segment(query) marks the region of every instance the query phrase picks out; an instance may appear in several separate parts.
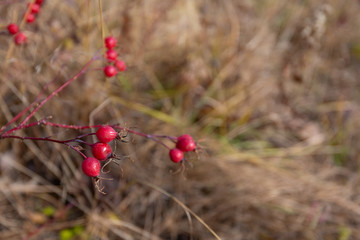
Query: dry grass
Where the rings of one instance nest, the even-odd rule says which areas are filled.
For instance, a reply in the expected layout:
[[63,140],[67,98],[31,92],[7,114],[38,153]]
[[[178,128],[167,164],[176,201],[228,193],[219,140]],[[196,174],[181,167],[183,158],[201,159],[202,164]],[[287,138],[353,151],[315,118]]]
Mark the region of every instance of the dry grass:
[[[200,0],[166,1],[102,0],[105,35],[110,33],[119,38],[121,56],[129,66],[128,71],[116,78],[105,79],[101,73],[93,71],[78,80],[58,96],[47,103],[37,115],[38,119],[52,115],[54,122],[69,124],[118,123],[147,133],[175,135],[191,133],[202,147],[200,159],[190,154],[184,175],[170,173],[178,168],[169,162],[166,149],[150,141],[132,136],[129,143],[118,144],[117,150],[124,158],[119,165],[110,165],[112,180],[104,182],[107,195],[101,195],[93,187],[91,181],[80,172],[81,157],[64,147],[48,143],[4,139],[0,141],[0,239],[67,239],[65,233],[76,233],[75,239],[166,239],[177,240],[215,239],[208,230],[176,201],[180,201],[195,213],[223,239],[337,239],[341,240],[360,239],[360,190],[359,185],[360,149],[357,143],[360,138],[359,90],[360,62],[360,6],[359,1],[293,1],[211,1]],[[0,126],[4,124],[31,102],[43,86],[61,72],[57,85],[74,75],[103,45],[98,1],[69,1],[46,1],[36,24],[28,28],[29,42],[26,47],[13,47],[11,38],[5,34],[0,35],[1,82],[0,93]],[[23,2],[8,4],[0,4],[1,26],[19,19],[26,6]],[[20,133],[27,136],[44,136],[55,133],[58,138],[76,136],[77,132],[38,127]]]

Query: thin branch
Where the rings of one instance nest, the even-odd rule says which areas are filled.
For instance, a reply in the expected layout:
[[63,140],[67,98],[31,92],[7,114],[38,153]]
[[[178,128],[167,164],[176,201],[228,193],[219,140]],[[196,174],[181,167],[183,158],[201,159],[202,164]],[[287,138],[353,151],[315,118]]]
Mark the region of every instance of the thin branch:
[[[31,117],[48,101],[53,97],[58,94],[66,87],[80,76],[85,73],[86,68],[94,61],[94,58],[93,58],[89,61],[88,61],[80,71],[79,73],[78,73],[68,80],[57,89],[53,92],[50,95],[40,102],[38,106],[21,122],[20,126],[23,125],[27,122],[28,122]],[[11,130],[5,133],[7,133],[7,134],[11,132]]]
[[49,82],[44,86],[34,101],[22,111],[18,114],[16,116],[0,129],[0,133],[4,131],[7,127],[13,123],[26,113],[29,109],[37,103],[38,103],[41,97],[45,91],[46,90],[47,90],[50,85],[57,80],[60,75],[60,73],[63,67],[62,67],[56,76]]

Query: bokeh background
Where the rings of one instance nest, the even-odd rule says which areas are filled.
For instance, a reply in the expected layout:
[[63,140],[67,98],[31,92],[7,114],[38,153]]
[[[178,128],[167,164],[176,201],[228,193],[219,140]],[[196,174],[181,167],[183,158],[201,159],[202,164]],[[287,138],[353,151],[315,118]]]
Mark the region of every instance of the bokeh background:
[[[131,240],[144,239],[195,240],[216,239],[201,222],[208,224],[222,239],[241,240],[322,239],[341,240],[360,239],[360,189],[359,185],[360,149],[358,142],[360,138],[360,2],[355,0],[298,0],[294,1],[282,0],[169,0],[135,0],[101,1],[103,23],[101,23],[99,1],[48,1],[44,3],[36,22],[24,28],[29,40],[25,46],[15,47],[11,36],[6,33],[7,23],[20,21],[26,8],[26,1],[0,1],[0,23],[2,27],[0,38],[0,126],[4,124],[32,102],[46,83],[59,76],[47,93],[75,74],[103,45],[103,35],[114,35],[118,41],[118,52],[128,66],[127,71],[107,80],[101,71],[95,71],[105,65],[102,61],[92,64],[93,68],[45,105],[36,115],[37,120],[50,116],[55,123],[83,125],[117,123],[140,132],[176,136],[187,133],[195,138],[200,149],[197,154],[187,154],[185,170],[169,161],[168,150],[152,141],[131,135],[127,137],[128,143],[116,143],[116,151],[122,159],[116,164],[109,164],[107,177],[113,180],[104,181],[106,195],[99,194],[90,179],[80,171],[82,157],[70,149],[53,143],[2,139],[0,145],[0,239],[118,239]],[[54,136],[61,140],[84,133],[39,126],[17,133],[22,136]],[[200,217],[200,222],[184,208],[184,204]]]

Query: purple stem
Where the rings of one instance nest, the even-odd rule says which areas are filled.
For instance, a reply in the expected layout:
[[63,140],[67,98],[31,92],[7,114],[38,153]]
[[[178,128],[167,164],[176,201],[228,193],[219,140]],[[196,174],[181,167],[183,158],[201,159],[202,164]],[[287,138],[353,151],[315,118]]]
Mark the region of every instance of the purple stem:
[[[78,73],[68,80],[53,92],[50,95],[40,102],[38,106],[22,121],[18,127],[19,128],[20,127],[29,121],[29,120],[43,105],[53,97],[58,94],[67,86],[72,82],[78,78],[80,76],[85,73],[86,68],[93,62],[95,58],[92,58],[91,60],[86,63],[80,71],[79,73]],[[16,130],[16,128],[15,128],[3,133],[7,135]]]
[[157,142],[158,143],[162,145],[166,148],[168,149],[172,149],[164,143],[160,140],[159,141],[158,137],[166,138],[164,137],[172,139],[174,137],[171,137],[163,135],[156,135],[146,134],[132,130],[118,126],[114,126],[114,128],[116,128],[120,130],[123,130],[136,135],[150,139]]
[[13,123],[17,120],[23,115],[35,104],[39,101],[42,95],[45,91],[50,85],[51,84],[57,80],[60,75],[60,71],[61,71],[63,67],[61,69],[55,77],[54,79],[53,79],[45,85],[34,101],[31,104],[18,114],[5,125],[0,129],[0,133],[4,131],[9,125]]
[[83,156],[85,160],[87,157],[87,156],[80,151],[80,150],[73,146],[67,143],[65,143],[63,144],[71,148]]
[[[74,139],[62,140],[53,139],[49,137],[24,137],[13,135],[6,135],[1,136],[2,139],[9,138],[24,140],[41,141],[45,141],[57,143],[66,145],[67,146],[68,146],[79,153],[85,158],[86,158],[86,155],[85,155],[79,150],[75,147],[69,144],[71,142],[76,142],[83,143],[89,146],[93,145],[91,144],[86,142],[78,138],[86,136],[86,135],[86,134],[75,138]],[[87,135],[90,135],[92,134],[92,133],[88,134]]]

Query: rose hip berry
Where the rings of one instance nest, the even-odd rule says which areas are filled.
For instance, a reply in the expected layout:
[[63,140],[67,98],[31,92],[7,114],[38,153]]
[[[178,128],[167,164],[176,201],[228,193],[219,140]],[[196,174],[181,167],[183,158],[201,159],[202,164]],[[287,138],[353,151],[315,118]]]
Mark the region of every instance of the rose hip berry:
[[99,175],[101,168],[100,162],[95,158],[91,157],[87,157],[82,163],[82,169],[85,175],[92,177],[95,177]]
[[92,145],[92,153],[95,158],[101,161],[108,159],[111,155],[112,151],[111,146],[106,143],[99,142]]
[[19,28],[16,24],[12,23],[10,24],[9,24],[7,28],[10,34],[15,35],[17,32],[18,34]]
[[180,149],[181,151],[186,152],[192,151],[196,149],[196,144],[192,137],[190,135],[186,134],[178,137],[176,145],[176,148]]
[[43,2],[43,0],[36,0],[35,3],[41,5]]
[[113,49],[116,45],[117,42],[115,38],[111,36],[107,37],[106,37],[104,41],[105,41],[105,44],[106,48],[111,49]]
[[184,159],[183,151],[182,151],[177,148],[174,148],[169,151],[169,155],[172,162],[177,163]]
[[117,73],[117,71],[115,67],[111,65],[107,65],[109,66],[105,66],[104,70],[104,74],[108,77],[112,77],[116,75]]
[[112,49],[109,49],[106,53],[106,57],[109,61],[113,61],[116,60],[116,59],[118,55],[116,51]]
[[26,18],[26,21],[27,23],[31,23],[35,21],[35,15],[31,13],[29,13]]
[[109,126],[102,126],[97,130],[96,135],[99,141],[99,142],[106,143],[110,142],[116,138],[118,133],[111,127]]
[[121,60],[116,60],[115,65],[116,68],[121,72],[122,72],[126,70],[126,66],[124,62]]
[[26,42],[27,38],[25,34],[21,32],[20,32],[16,34],[14,40],[15,44],[18,45],[22,44]]
[[31,13],[35,14],[39,13],[40,9],[40,5],[35,3],[31,5]]

